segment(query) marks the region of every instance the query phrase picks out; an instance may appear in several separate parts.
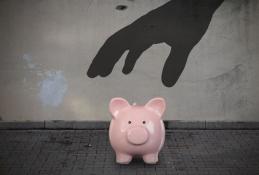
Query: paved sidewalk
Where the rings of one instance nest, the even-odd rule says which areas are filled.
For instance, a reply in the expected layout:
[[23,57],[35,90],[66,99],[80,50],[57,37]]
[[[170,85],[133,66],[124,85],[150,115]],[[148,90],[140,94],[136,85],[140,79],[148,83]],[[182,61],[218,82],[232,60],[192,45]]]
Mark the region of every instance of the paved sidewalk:
[[142,160],[134,160],[130,165],[119,165],[115,163],[115,156],[109,144],[107,131],[99,130],[26,130],[23,131],[7,130],[0,132],[0,175],[92,175],[96,174],[127,175],[133,174],[158,175],[163,175],[167,174],[174,175],[201,175],[205,174],[212,175],[219,175],[223,174],[236,175],[259,175],[259,130],[177,130],[167,131],[165,144],[159,156],[160,160],[157,165],[145,165]]

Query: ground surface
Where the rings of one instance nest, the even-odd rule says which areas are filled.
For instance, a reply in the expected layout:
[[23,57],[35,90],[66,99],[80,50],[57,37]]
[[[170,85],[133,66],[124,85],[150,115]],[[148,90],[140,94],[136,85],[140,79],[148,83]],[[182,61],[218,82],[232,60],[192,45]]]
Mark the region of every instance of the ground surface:
[[107,131],[96,130],[32,130],[30,131],[0,131],[0,175],[59,175],[79,175],[109,174],[113,175],[144,174],[153,175],[176,174],[180,175],[195,174],[203,175],[204,174],[214,175],[226,174],[237,175],[241,174],[248,175],[259,174],[259,130],[179,130],[167,131],[165,144],[159,156],[160,162],[156,165],[146,165],[140,160],[134,160],[130,165],[119,165],[115,163],[115,156],[109,144]]

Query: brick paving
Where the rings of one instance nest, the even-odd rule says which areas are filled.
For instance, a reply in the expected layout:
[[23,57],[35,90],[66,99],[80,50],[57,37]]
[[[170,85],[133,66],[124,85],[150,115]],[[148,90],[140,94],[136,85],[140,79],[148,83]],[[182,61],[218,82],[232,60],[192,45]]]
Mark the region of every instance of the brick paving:
[[166,134],[166,142],[159,156],[159,163],[155,165],[145,165],[141,159],[134,159],[132,163],[128,165],[119,165],[115,163],[115,156],[109,144],[108,137],[108,132],[104,130],[5,130],[0,131],[0,175],[100,175],[134,175],[138,174],[143,175],[206,175],[259,175],[259,130],[168,130]]

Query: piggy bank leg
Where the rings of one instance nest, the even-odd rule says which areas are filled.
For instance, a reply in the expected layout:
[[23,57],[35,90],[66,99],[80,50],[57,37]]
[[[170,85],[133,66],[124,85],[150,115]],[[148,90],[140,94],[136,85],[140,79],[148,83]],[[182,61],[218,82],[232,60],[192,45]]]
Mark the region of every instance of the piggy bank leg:
[[145,163],[150,164],[154,164],[158,162],[158,153],[149,153],[151,154],[147,154],[143,156],[143,159]]
[[123,153],[116,152],[116,162],[120,164],[127,164],[131,162],[132,158],[132,156],[127,154]]

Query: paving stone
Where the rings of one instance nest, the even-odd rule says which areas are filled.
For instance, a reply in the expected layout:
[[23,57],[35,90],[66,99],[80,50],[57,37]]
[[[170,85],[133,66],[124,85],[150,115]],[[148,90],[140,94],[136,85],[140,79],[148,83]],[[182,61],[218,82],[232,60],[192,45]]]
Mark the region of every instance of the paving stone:
[[70,121],[56,120],[53,120],[49,121],[45,121],[45,128],[48,129],[73,129],[74,121]]
[[21,121],[23,122],[19,121],[20,122],[14,121],[0,121],[0,130],[3,129],[43,129],[44,127],[44,121]]
[[112,174],[117,175],[152,175],[170,175],[174,174],[185,175],[194,174],[205,175],[211,175],[215,174],[220,175],[255,175],[259,174],[259,130],[167,130],[165,144],[159,156],[159,162],[155,165],[146,165],[142,159],[135,159],[128,165],[120,165],[115,163],[115,155],[109,143],[107,130],[0,130],[0,175],[20,175],[24,174],[29,175],[77,175],[82,174],[97,175],[101,174],[108,175]]
[[109,122],[101,121],[77,121],[79,122],[75,122],[73,127],[75,128],[73,129],[94,129],[92,130],[101,129],[108,129],[109,125]]
[[256,121],[250,122],[244,122],[228,121],[206,121],[206,129],[240,129],[238,130],[247,129],[258,129],[259,127],[259,122],[254,122]]
[[174,121],[167,121],[165,124],[166,128],[171,129],[204,129],[206,128],[205,121],[186,121],[176,120]]

